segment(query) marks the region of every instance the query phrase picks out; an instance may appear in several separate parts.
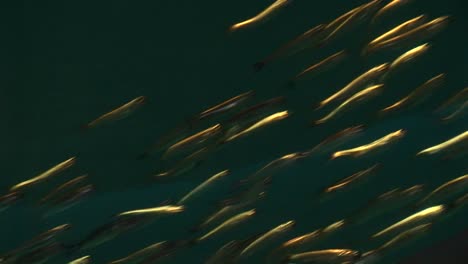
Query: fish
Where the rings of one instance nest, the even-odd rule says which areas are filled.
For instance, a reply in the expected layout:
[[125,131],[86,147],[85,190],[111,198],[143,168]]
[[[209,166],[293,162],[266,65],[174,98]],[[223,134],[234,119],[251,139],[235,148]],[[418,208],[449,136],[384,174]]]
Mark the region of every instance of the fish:
[[388,70],[382,77],[380,81],[382,82],[389,77],[390,74],[395,72],[398,69],[402,67],[402,65],[408,64],[409,62],[413,61],[417,58],[425,53],[430,49],[431,45],[429,43],[425,43],[423,44],[418,46],[404,53],[394,60],[390,65]]
[[53,244],[43,246],[30,251],[20,256],[16,259],[14,263],[23,264],[43,264],[50,263],[50,259],[60,253],[64,250],[64,247],[59,243],[51,243]]
[[20,192],[10,192],[6,194],[1,196],[0,197],[0,212],[2,212],[8,209],[10,206],[24,198],[24,194]]
[[212,237],[215,235],[225,231],[234,227],[248,220],[256,214],[255,208],[250,210],[246,211],[236,215],[223,222],[223,223],[216,227],[194,241],[195,243],[199,243],[206,240],[207,239]]
[[220,179],[223,178],[230,173],[229,170],[224,170],[218,173],[217,173],[199,185],[179,200],[177,204],[180,205],[186,204],[189,199],[198,194],[204,190],[209,186]]
[[372,45],[368,45],[365,51],[366,54],[374,53],[381,50],[385,49],[392,48],[398,45],[401,46],[405,46],[417,42],[422,41],[426,41],[430,39],[447,27],[451,16],[442,16],[425,23],[417,27],[393,37],[387,38],[383,40],[377,42]]
[[262,112],[268,110],[268,108],[271,108],[278,105],[283,105],[287,99],[283,96],[278,96],[259,103],[252,106],[232,116],[232,117],[228,119],[226,123],[233,124],[241,122],[252,121],[250,120],[256,117]]
[[436,205],[417,212],[390,226],[378,232],[371,236],[371,238],[377,238],[391,235],[400,232],[403,230],[413,227],[413,226],[431,222],[445,213],[449,208],[445,205]]
[[419,185],[415,185],[405,189],[400,188],[396,188],[386,192],[371,200],[367,204],[356,210],[356,212],[351,216],[345,220],[349,224],[358,224],[362,225],[377,217],[393,211],[395,211],[404,207],[412,204],[422,196],[424,188],[424,185],[420,184]]
[[68,264],[87,264],[91,263],[91,256],[87,255],[85,256],[84,256],[69,262]]
[[468,190],[468,174],[461,176],[451,180],[443,184],[437,188],[425,197],[420,201],[418,203],[419,206],[423,204],[427,204],[428,202],[435,203],[439,202],[446,199],[446,198],[458,193]]
[[44,172],[35,177],[25,181],[19,183],[15,185],[10,188],[10,192],[14,192],[16,191],[25,189],[41,182],[44,181],[49,178],[57,175],[69,168],[73,166],[76,162],[76,157],[72,157],[56,165]]
[[147,102],[147,98],[144,96],[139,96],[119,107],[111,111],[100,116],[96,119],[82,126],[82,129],[89,129],[97,126],[111,121],[115,121],[126,118],[141,106]]
[[282,263],[331,263],[336,263],[336,264],[348,262],[352,262],[356,261],[361,257],[361,253],[357,251],[349,249],[326,249],[322,250],[310,251],[291,255],[284,259]]
[[162,241],[160,242],[154,243],[127,256],[123,258],[109,262],[108,264],[121,264],[142,263],[146,259],[152,256],[158,255],[167,254],[177,246],[178,242],[172,241]]
[[246,239],[240,240],[232,240],[225,244],[220,248],[211,256],[203,263],[207,264],[232,264],[237,263],[237,258],[242,249],[256,239],[258,236],[257,234]]
[[377,84],[369,87],[355,94],[341,104],[327,115],[320,119],[315,121],[316,125],[325,123],[352,106],[352,105],[362,101],[368,99],[381,93],[381,90],[384,85],[382,84]]
[[199,114],[196,117],[197,120],[201,120],[209,118],[213,116],[228,112],[241,106],[248,100],[252,98],[255,94],[256,93],[252,90],[247,92],[246,92],[231,98],[210,108],[203,111]]
[[347,53],[345,49],[335,53],[310,66],[304,70],[302,71],[291,79],[291,83],[299,79],[303,78],[307,76],[315,75],[330,69],[335,66],[339,63],[343,61],[348,55],[349,57],[348,51]]
[[457,147],[460,147],[462,150],[465,149],[468,138],[468,131],[466,131],[448,140],[436,145],[422,150],[416,154],[417,156],[424,155],[432,155],[447,151]]
[[369,180],[369,177],[373,175],[377,169],[381,167],[381,165],[380,164],[376,164],[364,170],[362,170],[354,174],[339,181],[333,185],[324,189],[322,192],[322,195],[329,195],[329,194],[348,189],[354,185],[361,182]]
[[86,174],[79,176],[72,179],[59,186],[50,193],[44,197],[39,201],[39,204],[43,204],[47,202],[48,201],[52,200],[58,195],[62,192],[84,181],[89,176]]
[[430,96],[433,90],[441,86],[445,83],[446,75],[442,73],[428,80],[422,84],[413,91],[410,94],[391,105],[380,110],[380,113],[386,113],[400,109],[410,106],[415,106],[417,101],[423,101],[426,97]]
[[363,86],[371,82],[376,79],[387,71],[390,63],[385,63],[374,67],[359,76],[352,81],[343,88],[337,92],[320,102],[316,109],[319,109],[325,106],[334,101],[340,100],[345,96]]
[[297,224],[294,220],[290,220],[276,227],[265,233],[259,237],[243,249],[239,255],[240,259],[246,258],[252,255],[255,251],[255,250],[259,250],[259,248],[263,246],[267,243],[273,240],[275,240],[280,236],[289,231]]
[[254,70],[257,72],[264,68],[265,65],[269,64],[278,58],[287,55],[291,56],[307,48],[314,47],[319,44],[319,42],[322,38],[322,34],[325,27],[325,24],[320,24],[311,28],[297,37],[283,45],[261,61],[257,62],[253,65]]
[[364,125],[355,125],[357,126],[352,126],[344,129],[325,138],[323,141],[319,143],[310,150],[308,152],[312,154],[323,154],[326,152],[330,152],[356,137],[362,134],[364,130]]
[[188,137],[170,146],[167,150],[163,155],[163,160],[168,158],[176,153],[187,152],[187,149],[192,149],[205,143],[211,138],[215,137],[215,136],[220,134],[222,130],[222,126],[220,124],[216,124],[206,129]]
[[273,3],[261,12],[259,13],[255,16],[244,21],[235,24],[231,26],[230,25],[229,31],[231,32],[236,31],[243,28],[257,24],[269,18],[274,14],[278,12],[279,10],[292,2],[292,0],[275,0],[275,2]]
[[347,156],[358,157],[363,155],[374,150],[382,147],[394,142],[402,137],[406,134],[406,130],[400,129],[376,140],[370,143],[364,145],[349,149],[334,152],[331,157],[331,159],[335,159],[339,157],[343,157]]
[[48,206],[47,211],[44,216],[45,217],[62,212],[74,206],[83,200],[87,196],[91,194],[94,190],[94,185],[89,184],[74,190],[66,193],[60,196],[55,198]]
[[[467,87],[462,90],[458,92],[438,107],[435,111],[437,113],[446,113],[450,111],[451,112],[449,115],[445,115],[442,119],[444,121],[450,121],[465,113],[465,111],[464,111],[468,106],[468,87]],[[451,110],[455,107],[455,111]]]
[[185,208],[183,205],[164,205],[166,206],[161,206],[157,207],[142,209],[128,211],[118,214],[118,216],[137,215],[169,215],[184,212]]
[[233,135],[225,140],[224,141],[224,142],[228,142],[246,135],[257,129],[258,129],[267,125],[275,122],[280,121],[290,116],[290,114],[287,110],[285,111],[278,112],[276,113],[268,116],[257,122],[251,126]]
[[412,0],[393,0],[391,1],[380,9],[373,17],[370,23],[372,24],[376,24],[377,22],[378,21],[387,14],[393,13],[392,12],[396,9],[397,9],[402,6],[406,5],[412,2]]

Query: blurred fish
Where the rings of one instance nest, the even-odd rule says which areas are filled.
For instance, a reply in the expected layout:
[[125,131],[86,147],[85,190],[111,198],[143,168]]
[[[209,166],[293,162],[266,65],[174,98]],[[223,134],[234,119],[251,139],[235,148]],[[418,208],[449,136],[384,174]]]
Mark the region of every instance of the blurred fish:
[[22,199],[24,197],[23,193],[19,192],[10,192],[2,196],[0,196],[0,212],[2,212],[6,210],[15,203]]
[[328,104],[334,101],[340,100],[344,97],[371,82],[379,77],[383,74],[388,70],[389,64],[385,63],[372,68],[359,76],[348,84],[343,88],[329,97],[319,103],[317,110]]
[[236,215],[230,218],[215,228],[208,232],[204,235],[198,238],[193,242],[198,243],[199,243],[213,236],[230,229],[248,220],[256,214],[255,208],[250,210],[246,211]]
[[25,181],[19,183],[10,188],[10,191],[15,191],[24,189],[30,187],[43,181],[53,176],[57,175],[67,169],[74,165],[76,161],[76,157],[73,157],[60,163],[51,168],[35,177]]
[[363,52],[364,56],[368,51],[368,50],[379,43],[389,39],[391,39],[398,36],[408,32],[422,25],[423,23],[427,22],[427,16],[423,14],[407,21],[406,21],[395,27],[383,34],[371,41],[370,42],[365,48]]
[[163,242],[158,242],[150,245],[131,254],[123,258],[109,262],[108,264],[136,264],[141,263],[147,259],[153,256],[160,256],[168,254],[177,246],[178,242],[174,241],[161,241]]
[[253,66],[255,71],[260,71],[265,65],[270,63],[282,56],[291,56],[307,48],[313,47],[317,45],[322,38],[322,33],[325,27],[326,26],[322,24],[318,24],[320,25],[315,26],[287,43],[276,50],[271,54],[260,62],[256,62]]
[[445,213],[446,213],[449,208],[445,205],[436,205],[438,206],[433,206],[420,211],[415,213],[392,225],[387,228],[383,229],[383,230],[372,235],[372,238],[376,238],[390,235],[401,232],[401,231],[418,225],[427,223],[431,222]]
[[290,221],[286,222],[272,229],[259,237],[243,249],[239,255],[240,259],[243,259],[247,258],[253,254],[257,251],[264,247],[269,243],[277,239],[285,233],[289,231],[296,225],[295,221]]
[[229,174],[229,170],[224,170],[214,175],[195,188],[186,195],[180,199],[178,203],[177,204],[181,205],[187,203],[188,200],[194,196],[202,192],[212,184],[218,180]]
[[19,264],[43,264],[50,263],[50,259],[60,253],[64,250],[64,248],[61,244],[57,243],[53,243],[53,244],[43,246],[35,249],[17,258],[14,263]]
[[68,263],[69,264],[87,264],[91,263],[91,258],[88,254],[87,256],[84,256],[74,260]]
[[459,177],[451,180],[443,184],[437,188],[421,200],[418,204],[419,206],[423,205],[427,205],[428,203],[433,204],[437,204],[444,201],[448,198],[461,192],[468,191],[468,174]]
[[328,249],[324,250],[309,251],[303,253],[295,254],[291,255],[285,258],[282,263],[320,263],[339,264],[347,262],[351,262],[352,263],[360,258],[361,254],[357,251],[349,249]]
[[170,146],[167,150],[163,155],[163,159],[166,159],[178,153],[184,152],[188,152],[201,145],[205,143],[217,135],[219,135],[222,130],[222,126],[219,124],[210,127],[206,129],[188,137]]
[[215,115],[219,115],[220,114],[225,113],[239,107],[244,104],[247,100],[251,98],[255,95],[255,91],[249,91],[244,93],[243,93],[227,100],[212,107],[204,111],[197,115],[196,119],[200,120],[209,118]]
[[53,200],[47,203],[47,210],[44,216],[45,217],[62,212],[74,206],[82,201],[86,197],[90,195],[94,190],[94,185],[90,184],[87,185],[68,192],[58,197],[54,197]]
[[400,68],[404,65],[406,65],[410,62],[415,60],[417,58],[425,53],[429,50],[430,46],[427,42],[424,44],[420,45],[404,53],[393,61],[390,65],[388,70],[382,77],[380,81],[382,82],[389,77],[390,74],[393,74]]
[[312,65],[307,68],[298,74],[290,80],[290,85],[294,85],[294,82],[298,80],[307,76],[315,75],[331,69],[331,68],[335,66],[342,61],[348,56],[348,54],[345,50],[341,50],[341,51],[335,53],[327,57],[319,62]]
[[243,123],[251,121],[253,119],[258,119],[258,115],[276,106],[284,104],[286,100],[284,96],[278,96],[280,97],[275,97],[262,102],[252,106],[239,112],[228,119],[226,123],[231,124],[239,123],[239,122]]
[[428,80],[418,87],[408,95],[397,102],[381,110],[380,113],[385,113],[403,108],[403,107],[414,106],[416,105],[418,101],[421,102],[426,98],[431,95],[433,90],[443,85],[445,81],[445,74],[440,74]]
[[394,10],[411,2],[413,0],[393,0],[379,10],[373,17],[371,21],[371,24],[375,24],[376,23],[388,14],[392,13]]
[[233,264],[237,263],[237,258],[239,254],[242,250],[244,248],[254,240],[260,236],[256,235],[249,238],[241,240],[233,240],[225,244],[220,248],[209,258],[203,263],[208,264]]
[[466,145],[468,142],[468,131],[466,131],[450,139],[439,144],[425,149],[417,153],[417,155],[432,155],[440,153],[440,152],[453,151],[459,148],[460,151],[466,151]]
[[287,111],[281,111],[283,112],[278,112],[262,119],[246,129],[243,130],[233,135],[225,140],[225,142],[231,141],[235,139],[246,135],[258,129],[268,125],[269,124],[282,120],[288,117],[291,114]]
[[349,127],[329,136],[310,150],[309,153],[314,154],[327,154],[356,137],[362,134],[364,127],[362,124],[357,126]]
[[276,13],[282,8],[288,4],[292,2],[292,0],[275,0],[275,2],[269,6],[264,10],[255,16],[249,19],[235,24],[230,27],[228,30],[232,32],[243,28],[257,24],[264,21],[269,18],[274,14]]
[[433,37],[448,26],[450,16],[442,16],[410,30],[406,32],[393,37],[387,38],[383,40],[368,45],[366,51],[367,54],[376,52],[384,49],[391,48],[398,46],[403,46],[412,45],[416,42],[426,41]]
[[356,213],[347,219],[346,218],[346,222],[352,224],[365,224],[370,220],[384,214],[404,208],[404,207],[412,204],[423,195],[423,185],[415,185],[404,190],[400,188],[393,189],[380,195],[376,198],[370,201],[365,205],[356,211]]
[[123,105],[107,113],[102,115],[96,119],[87,124],[83,125],[82,129],[88,129],[94,127],[103,123],[120,120],[126,118],[147,101],[147,98],[143,96],[140,96]]
[[164,215],[169,215],[184,212],[185,208],[184,206],[174,205],[164,205],[166,206],[161,206],[157,207],[142,209],[128,211],[118,214],[118,216],[137,215],[157,215],[155,216]]
[[441,113],[445,113],[450,112],[450,114],[443,117],[442,120],[446,122],[451,121],[457,118],[466,114],[465,110],[468,106],[468,87],[467,87],[457,93],[444,103],[436,109],[436,112]]
[[359,92],[358,92],[345,101],[327,115],[324,117],[316,121],[315,122],[316,125],[325,123],[326,122],[335,117],[341,113],[345,111],[353,105],[354,105],[365,100],[373,97],[381,93],[381,88],[385,85],[381,84],[377,84],[372,86],[371,86]]
[[335,152],[332,156],[331,159],[335,159],[339,157],[350,156],[354,157],[358,157],[363,155],[376,149],[378,149],[388,145],[403,137],[405,135],[406,131],[402,129],[400,129],[374,141],[370,143],[357,147],[340,151]]
[[39,204],[43,204],[47,202],[47,201],[54,200],[55,197],[70,188],[84,181],[89,176],[86,174],[74,178],[70,180],[59,186],[39,201]]

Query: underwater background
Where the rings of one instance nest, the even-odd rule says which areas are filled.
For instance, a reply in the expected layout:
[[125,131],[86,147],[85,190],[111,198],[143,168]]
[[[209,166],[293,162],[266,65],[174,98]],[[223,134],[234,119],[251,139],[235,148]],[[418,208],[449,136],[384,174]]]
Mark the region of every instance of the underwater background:
[[[315,25],[329,21],[366,1],[318,1],[296,0],[266,23],[233,33],[226,32],[229,26],[250,17],[271,4],[271,0],[201,1],[178,0],[170,1],[59,1],[3,1],[0,5],[0,94],[3,117],[1,136],[0,189],[3,194],[13,185],[29,178],[72,156],[77,156],[76,165],[64,173],[41,185],[22,201],[0,214],[0,252],[11,250],[33,236],[60,224],[69,223],[73,226],[64,236],[65,241],[77,242],[118,212],[157,206],[166,200],[174,201],[217,172],[229,169],[232,175],[217,188],[206,194],[181,214],[165,217],[142,229],[126,233],[94,249],[73,256],[59,255],[45,263],[64,263],[82,255],[91,255],[94,263],[104,263],[119,258],[157,241],[185,238],[192,235],[188,230],[209,214],[239,180],[281,156],[310,148],[341,128],[359,124],[365,124],[365,134],[344,147],[363,144],[402,128],[408,134],[386,151],[356,159],[315,158],[287,168],[274,178],[266,196],[257,206],[257,215],[247,224],[210,241],[175,253],[166,263],[201,263],[229,240],[243,238],[266,231],[289,220],[295,220],[297,225],[283,241],[330,224],[346,217],[373,197],[393,188],[424,184],[431,190],[450,179],[466,174],[468,169],[466,156],[458,159],[414,158],[415,154],[422,149],[442,142],[467,130],[467,117],[448,124],[441,124],[430,112],[452,95],[468,85],[468,3],[462,0],[428,1],[417,0],[393,13],[372,33],[362,26],[320,49],[311,49],[294,56],[280,59],[258,72],[253,71],[252,65],[270,54],[277,48]],[[282,95],[288,98],[284,108],[293,114],[287,119],[223,147],[190,172],[188,179],[167,183],[152,182],[150,175],[169,168],[156,154],[143,161],[136,158],[162,135],[182,122],[211,106],[253,89],[258,102]],[[307,124],[325,114],[315,112],[312,106],[369,68],[393,59],[406,50],[383,52],[368,58],[359,57],[359,50],[370,38],[422,13],[435,17],[450,15],[453,19],[445,30],[429,41],[432,45],[429,52],[391,80],[389,86],[395,97],[371,100],[333,123],[312,127]],[[437,252],[431,246],[456,238],[459,251],[467,250],[468,209],[466,209],[436,224],[428,235],[378,263],[396,263],[419,252]],[[42,209],[36,206],[37,197],[50,191],[56,184],[86,172],[95,187],[93,194],[77,205],[56,215],[45,217]],[[369,113],[392,102],[428,79],[440,73],[446,73],[446,83],[419,107],[383,118],[371,118]],[[344,195],[339,195],[321,205],[316,205],[314,194],[339,179],[376,164],[383,164],[376,181],[371,181]],[[294,89],[287,87],[288,80],[309,65],[344,48],[354,51],[353,56],[337,67],[316,77],[297,83]],[[129,117],[82,133],[79,126],[142,94],[149,101]],[[342,247],[357,240],[360,233],[380,230],[407,215],[395,213],[376,219],[362,229],[348,230],[323,242],[322,248]],[[360,245],[364,251],[372,249],[376,244],[370,242]],[[451,259],[452,250],[443,263],[461,263]],[[262,263],[260,257],[248,263]],[[405,263],[419,263],[417,258]]]

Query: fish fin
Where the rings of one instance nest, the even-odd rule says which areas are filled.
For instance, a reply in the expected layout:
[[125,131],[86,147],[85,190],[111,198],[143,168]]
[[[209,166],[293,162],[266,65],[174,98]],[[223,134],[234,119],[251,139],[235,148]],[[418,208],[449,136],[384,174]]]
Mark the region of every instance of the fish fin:
[[257,62],[253,64],[253,67],[255,72],[259,72],[264,67],[266,63],[262,61],[258,62]]

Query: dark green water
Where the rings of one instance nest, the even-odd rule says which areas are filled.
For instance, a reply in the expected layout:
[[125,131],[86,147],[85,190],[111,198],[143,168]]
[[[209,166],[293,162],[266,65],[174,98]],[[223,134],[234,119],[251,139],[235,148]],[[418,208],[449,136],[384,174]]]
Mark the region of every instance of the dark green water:
[[[0,219],[2,238],[0,252],[11,249],[30,237],[56,225],[68,222],[74,226],[66,238],[70,241],[77,241],[117,212],[154,206],[167,199],[177,199],[204,179],[221,170],[231,169],[233,182],[246,176],[270,161],[285,154],[310,148],[340,128],[365,122],[367,126],[364,136],[348,146],[365,143],[399,129],[406,129],[408,134],[388,151],[362,158],[331,161],[317,159],[292,167],[274,179],[266,200],[259,205],[257,217],[240,229],[176,255],[171,263],[199,263],[230,239],[238,239],[270,229],[290,219],[297,220],[297,226],[288,238],[311,231],[346,217],[370,198],[392,188],[425,183],[430,189],[467,172],[466,158],[443,161],[436,159],[413,159],[415,152],[467,131],[466,118],[446,125],[439,124],[430,113],[433,108],[467,85],[468,61],[468,4],[461,0],[419,1],[392,14],[371,35],[376,35],[403,21],[426,12],[431,18],[450,14],[454,18],[449,27],[430,41],[430,52],[389,82],[388,95],[357,110],[335,122],[311,129],[307,124],[325,113],[312,111],[312,106],[369,68],[393,59],[406,50],[384,52],[364,60],[357,55],[359,46],[369,39],[369,32],[361,27],[321,50],[311,50],[270,65],[257,74],[252,71],[252,64],[268,55],[278,47],[311,27],[331,20],[364,1],[295,1],[277,16],[263,25],[231,34],[226,33],[228,26],[252,16],[272,1],[190,1],[186,0],[141,2],[127,1],[51,1],[4,2],[0,5],[2,41],[0,45],[0,96],[3,116],[0,187],[2,191],[72,156],[77,156],[77,165],[58,178],[57,182],[88,172],[97,192],[83,203],[56,216],[41,220],[42,212],[33,206],[32,197],[2,213]],[[160,136],[187,118],[211,106],[248,90],[255,90],[258,101],[281,95],[287,96],[286,108],[294,113],[291,117],[267,129],[228,145],[193,171],[189,180],[166,184],[150,184],[149,175],[166,168],[157,158],[141,161],[135,158]],[[227,182],[218,193],[213,193],[181,215],[162,219],[150,227],[124,235],[85,254],[91,254],[96,263],[105,263],[159,240],[184,239],[189,229],[211,210],[230,188]],[[313,206],[313,193],[336,180],[368,167],[377,162],[384,164],[377,180],[348,195],[339,197],[320,207]],[[440,73],[447,73],[447,82],[422,105],[402,113],[379,119],[369,119],[369,112],[389,104],[423,82]],[[284,89],[287,80],[307,66],[343,48],[349,48],[355,55],[338,67],[314,79],[300,82],[295,90]],[[150,102],[129,118],[81,134],[80,125],[140,95],[147,96]],[[442,222],[423,240],[401,251],[402,257],[467,229],[468,215],[466,210]],[[350,230],[345,237],[337,237],[327,242],[323,247],[337,247],[353,240],[363,230]],[[368,225],[369,230],[380,229],[405,216],[396,214]],[[38,187],[42,193],[52,189],[54,185],[49,182]],[[66,259],[57,259],[55,263],[64,263]],[[376,245],[368,244],[364,250]]]

